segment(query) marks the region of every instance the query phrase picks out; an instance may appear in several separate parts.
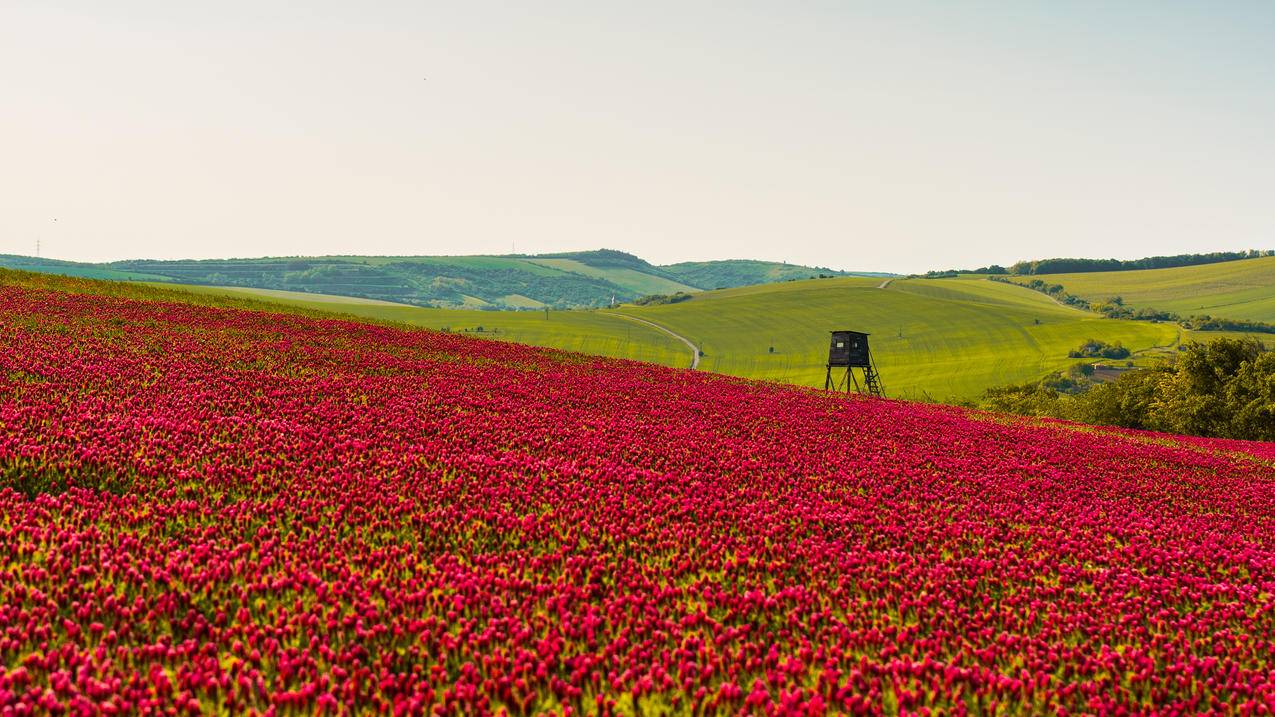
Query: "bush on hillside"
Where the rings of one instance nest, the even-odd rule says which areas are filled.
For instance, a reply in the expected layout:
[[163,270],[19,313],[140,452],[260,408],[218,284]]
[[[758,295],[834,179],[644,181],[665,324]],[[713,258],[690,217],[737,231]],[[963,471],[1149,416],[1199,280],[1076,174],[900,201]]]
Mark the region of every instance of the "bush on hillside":
[[985,391],[976,404],[978,408],[1005,413],[1034,416],[1056,416],[1060,399],[1059,392],[1047,386],[1042,382],[1017,385],[1010,385],[991,388]]
[[680,303],[691,299],[692,295],[685,292],[677,292],[673,294],[657,294],[645,295],[634,300],[632,303],[636,305],[662,305]]
[[1077,349],[1070,351],[1068,355],[1071,358],[1097,358],[1120,359],[1128,358],[1132,353],[1119,342],[1111,344],[1095,339],[1089,339]]

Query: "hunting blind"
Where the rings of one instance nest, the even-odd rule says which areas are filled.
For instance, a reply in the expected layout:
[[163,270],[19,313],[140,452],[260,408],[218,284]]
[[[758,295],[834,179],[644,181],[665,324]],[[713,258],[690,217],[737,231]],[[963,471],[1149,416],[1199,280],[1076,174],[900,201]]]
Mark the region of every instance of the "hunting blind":
[[[880,397],[884,395],[884,390],[870,353],[867,333],[846,330],[832,331],[825,384],[825,390],[842,390],[842,385],[848,393],[852,384],[856,392],[869,394]],[[838,382],[833,380],[833,370],[843,368],[845,372]],[[862,388],[854,372],[855,367],[861,369],[864,381]]]

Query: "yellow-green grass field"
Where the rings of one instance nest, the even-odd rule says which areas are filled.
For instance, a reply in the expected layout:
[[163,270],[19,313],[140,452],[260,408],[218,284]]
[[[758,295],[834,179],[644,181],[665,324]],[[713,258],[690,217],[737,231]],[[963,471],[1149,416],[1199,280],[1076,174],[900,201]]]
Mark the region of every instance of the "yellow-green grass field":
[[1090,337],[1123,344],[1136,352],[1170,351],[1188,336],[1177,325],[1115,320],[1060,305],[1039,292],[977,278],[892,280],[882,289],[880,279],[838,278],[706,292],[682,304],[623,308],[619,311],[659,323],[698,342],[705,354],[699,367],[703,370],[822,387],[830,329],[849,329],[870,332],[870,344],[889,395],[897,397],[928,397],[941,400],[971,397],[992,386],[1033,380],[1077,362],[1066,354]]
[[1016,277],[1016,282],[1038,278],[1050,284],[1061,284],[1066,292],[1097,303],[1120,295],[1126,305],[1135,308],[1147,307],[1174,312],[1182,316],[1201,315],[1275,323],[1275,256],[1194,266],[1146,270],[1042,275],[1034,277]]
[[[823,380],[829,330],[843,328],[867,331],[890,396],[967,399],[994,385],[1032,380],[1077,362],[1066,354],[1089,338],[1122,343],[1137,353],[1133,359],[1141,364],[1174,352],[1181,341],[1220,335],[1185,332],[1175,325],[1115,320],[1061,305],[1037,292],[972,276],[953,279],[891,280],[848,278],[801,281],[700,293],[691,301],[661,306],[625,306],[613,311],[549,312],[507,312],[434,309],[360,302],[333,304],[333,298],[294,293],[286,302],[299,306],[389,320],[595,354],[648,360],[681,367],[689,362],[687,349],[662,332],[606,314],[620,313],[653,321],[691,339],[704,350],[701,370],[819,387]],[[191,287],[196,292],[216,292],[220,289]],[[260,297],[281,300],[277,292]]]
[[813,386],[822,386],[829,331],[842,328],[871,332],[871,345],[890,396],[947,400],[971,398],[989,387],[1033,380],[1077,362],[1066,354],[1089,338],[1122,343],[1136,353],[1132,359],[1141,364],[1175,352],[1181,342],[1235,334],[1184,331],[1174,324],[1107,319],[1093,313],[1059,305],[1044,294],[975,276],[947,279],[882,279],[853,277],[801,281],[698,293],[691,301],[661,306],[627,306],[605,311],[549,311],[488,311],[425,308],[359,299],[294,292],[162,284],[153,289],[166,295],[175,290],[211,297],[239,297],[312,311],[333,312],[357,318],[396,322],[590,354],[635,359],[684,368],[690,364],[690,350],[668,334],[612,313],[653,321],[695,342],[705,351],[699,369],[746,377]]

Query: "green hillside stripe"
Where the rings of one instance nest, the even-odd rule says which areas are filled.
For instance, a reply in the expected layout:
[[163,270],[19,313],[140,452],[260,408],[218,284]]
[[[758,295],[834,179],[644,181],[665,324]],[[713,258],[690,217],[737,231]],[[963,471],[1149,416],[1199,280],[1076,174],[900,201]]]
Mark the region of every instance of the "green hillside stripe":
[[[1075,363],[1066,354],[1089,338],[1122,343],[1135,352],[1133,359],[1144,364],[1175,351],[1181,342],[1225,335],[1187,332],[1174,325],[1108,319],[1057,304],[1038,292],[977,277],[942,279],[893,279],[884,291],[878,278],[841,277],[701,292],[686,302],[653,306],[625,306],[617,312],[655,322],[704,349],[700,370],[821,387],[829,330],[846,328],[869,332],[874,355],[891,396],[968,399],[993,386],[1034,380]],[[683,367],[688,364],[688,347],[660,330],[601,311],[512,311],[426,308],[331,295],[237,287],[162,285],[209,297],[249,297],[287,306],[377,320],[387,320],[502,340]],[[139,283],[106,285],[118,292],[154,292],[157,297],[173,295]],[[465,294],[465,300],[477,303],[483,299]]]
[[847,328],[871,333],[870,343],[891,394],[947,398],[971,397],[990,386],[1035,378],[1073,363],[1066,353],[1090,336],[1121,342],[1135,350],[1147,351],[1175,343],[1181,331],[1175,326],[1110,320],[1059,306],[1028,290],[976,279],[922,280],[893,280],[888,290],[877,289],[878,280],[841,278],[789,283],[700,294],[693,300],[674,305],[624,308],[625,313],[649,318],[697,342],[705,353],[701,369],[754,378],[764,378],[814,386],[822,385],[829,330]]
[[1195,266],[1131,271],[1053,274],[1036,277],[1017,277],[1016,282],[1038,278],[1049,284],[1061,284],[1067,292],[1097,304],[1119,295],[1126,305],[1135,308],[1151,308],[1174,312],[1181,315],[1206,314],[1228,318],[1275,323],[1275,257],[1263,257]]

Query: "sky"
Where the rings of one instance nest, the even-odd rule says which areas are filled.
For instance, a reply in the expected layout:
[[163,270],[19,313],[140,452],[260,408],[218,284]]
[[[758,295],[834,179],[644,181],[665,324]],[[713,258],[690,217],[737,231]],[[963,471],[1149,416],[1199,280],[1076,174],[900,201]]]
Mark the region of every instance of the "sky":
[[1275,246],[1275,2],[1097,2],[543,2],[336,2],[116,0],[0,0],[0,253],[34,255],[82,261],[342,254],[430,255],[621,249],[656,263],[731,258],[767,259],[853,270],[910,272],[1058,256],[1133,257]]

